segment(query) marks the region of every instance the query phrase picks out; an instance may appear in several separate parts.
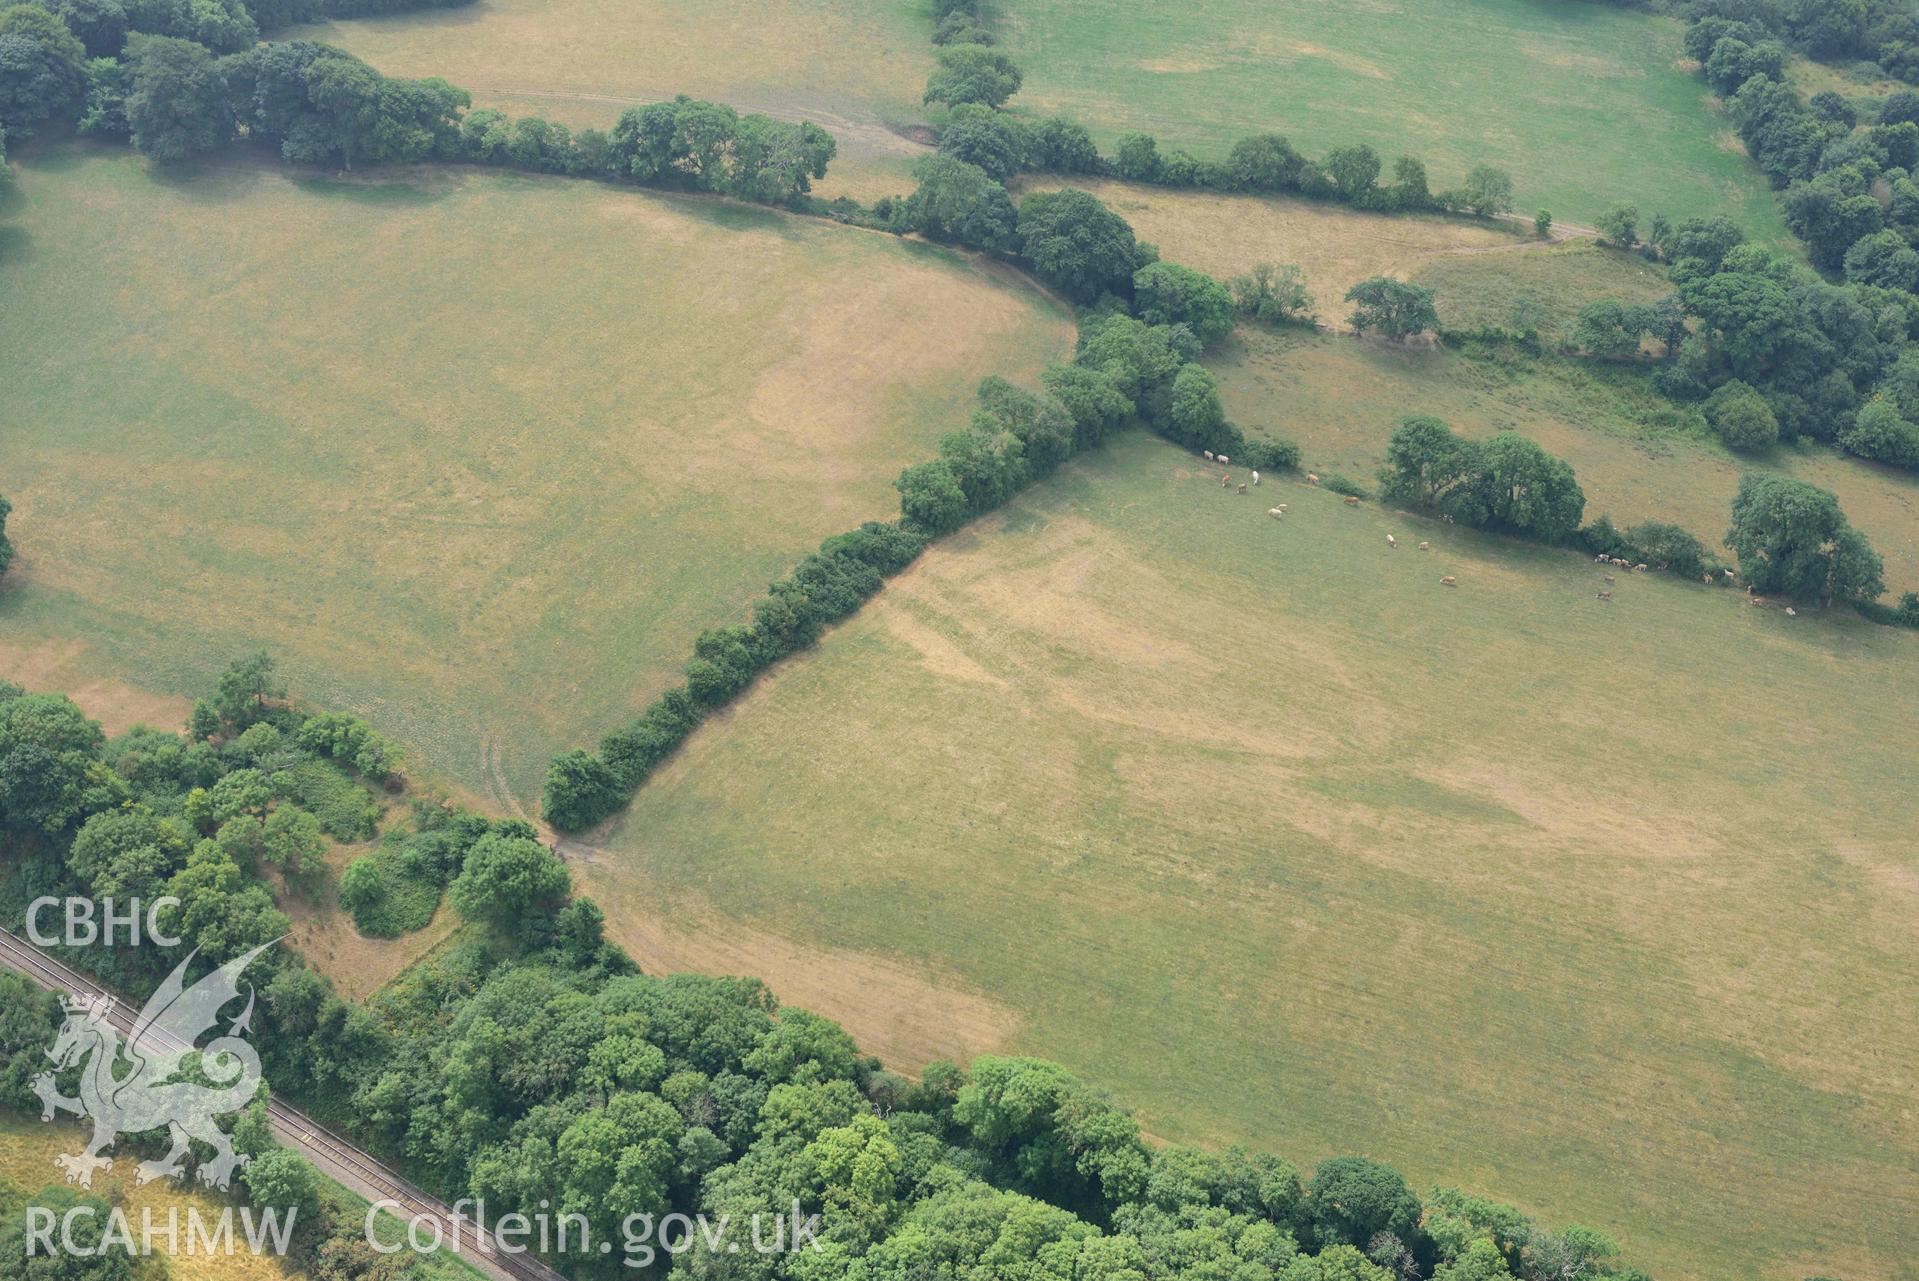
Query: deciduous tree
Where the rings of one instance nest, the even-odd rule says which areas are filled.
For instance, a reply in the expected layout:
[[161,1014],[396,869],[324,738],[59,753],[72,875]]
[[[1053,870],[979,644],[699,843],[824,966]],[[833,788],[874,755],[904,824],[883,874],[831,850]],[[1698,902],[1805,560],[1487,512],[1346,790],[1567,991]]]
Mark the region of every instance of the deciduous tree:
[[943,47],[938,53],[938,67],[929,79],[923,97],[924,102],[955,106],[973,102],[997,109],[1018,91],[1022,82],[1021,71],[1003,51],[977,44],[965,43]]
[[1755,590],[1785,594],[1802,602],[1825,603],[1875,600],[1884,591],[1883,564],[1866,539],[1849,525],[1833,493],[1789,477],[1758,473],[1744,474],[1732,506],[1732,524],[1725,541],[1739,559],[1741,573]]
[[1381,276],[1361,281],[1350,288],[1345,297],[1355,308],[1348,322],[1358,331],[1372,330],[1394,340],[1402,340],[1438,327],[1434,290]]
[[1129,298],[1134,274],[1146,263],[1129,224],[1095,197],[1076,188],[1028,195],[1018,208],[1018,231],[1024,255],[1031,260],[1040,279],[1078,303],[1093,304],[1105,293]]

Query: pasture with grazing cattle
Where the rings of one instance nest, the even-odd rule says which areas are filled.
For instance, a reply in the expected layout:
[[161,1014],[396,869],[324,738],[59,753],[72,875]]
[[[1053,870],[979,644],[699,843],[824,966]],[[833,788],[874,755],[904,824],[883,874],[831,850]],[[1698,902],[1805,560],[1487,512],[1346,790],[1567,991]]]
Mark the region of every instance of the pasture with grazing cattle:
[[1242,327],[1212,366],[1219,375],[1225,410],[1252,433],[1273,432],[1299,442],[1305,466],[1323,473],[1340,473],[1370,488],[1394,427],[1407,414],[1431,414],[1470,437],[1517,429],[1572,465],[1587,496],[1587,519],[1608,512],[1620,525],[1657,519],[1678,523],[1713,548],[1724,537],[1740,474],[1755,470],[1785,473],[1834,492],[1848,516],[1885,558],[1885,580],[1894,595],[1919,588],[1919,477],[1820,447],[1778,447],[1759,457],[1734,455],[1717,441],[1698,414],[1656,395],[1642,377],[1562,360],[1476,360],[1452,351],[1410,349],[1369,339]]
[[1665,575],[1627,575],[1605,602],[1590,559],[1466,532],[1270,477],[1250,496],[1221,491],[1214,466],[1142,436],[1128,436],[934,549],[861,614],[699,732],[580,865],[586,883],[645,965],[660,918],[698,920],[704,933],[783,935],[797,986],[819,986],[801,957],[862,956],[839,995],[855,1035],[890,1058],[928,1049],[859,978],[885,961],[929,1002],[954,994],[945,1053],[1002,1045],[1053,1057],[1113,1088],[1159,1137],[1269,1147],[1303,1161],[1358,1150],[1395,1162],[1414,1184],[1497,1188],[1534,1213],[1602,1225],[1659,1276],[1892,1275],[1919,1247],[1904,1206],[1916,1125],[1908,1105],[1919,1040],[1908,1014],[1919,889],[1911,876],[1913,717],[1883,693],[1919,679],[1919,635],[1838,618],[1813,621]]
[[531,798],[551,752],[620,723],[677,670],[700,629],[725,622],[823,537],[894,509],[893,477],[970,414],[975,384],[991,371],[1025,378],[1071,349],[1071,320],[1022,282],[945,250],[736,204],[456,168],[338,180],[236,159],[186,174],[155,175],[139,157],[80,148],[18,164],[19,211],[0,268],[0,292],[18,317],[0,351],[10,424],[0,447],[18,556],[0,599],[10,647],[86,645],[68,673],[174,694],[203,689],[235,654],[266,645],[307,698],[372,716],[424,765],[469,787]]

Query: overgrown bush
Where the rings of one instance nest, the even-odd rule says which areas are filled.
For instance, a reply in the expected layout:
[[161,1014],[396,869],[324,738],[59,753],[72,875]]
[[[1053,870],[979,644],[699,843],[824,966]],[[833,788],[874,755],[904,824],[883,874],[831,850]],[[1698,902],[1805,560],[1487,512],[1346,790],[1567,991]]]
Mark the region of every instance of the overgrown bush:
[[1389,440],[1386,465],[1379,472],[1385,501],[1425,507],[1475,527],[1492,528],[1555,544],[1565,541],[1577,531],[1586,499],[1569,465],[1547,453],[1530,438],[1506,431],[1480,441],[1456,436],[1444,422],[1426,415],[1404,418]]
[[381,814],[380,807],[363,787],[327,761],[310,760],[274,774],[271,781],[274,789],[312,813],[326,832],[337,840],[347,842],[366,840],[374,834]]
[[1307,288],[1303,271],[1298,265],[1259,263],[1247,273],[1236,277],[1229,284],[1239,314],[1267,324],[1313,324],[1315,319],[1313,300]]
[[1707,420],[1728,447],[1741,452],[1753,452],[1770,448],[1779,441],[1780,427],[1772,409],[1755,389],[1736,379],[1722,384],[1707,398],[1704,409]]
[[1701,540],[1678,526],[1662,522],[1642,522],[1624,530],[1619,529],[1603,514],[1579,532],[1578,544],[1583,550],[1671,571],[1689,578],[1698,578],[1708,571],[1718,571],[1718,562],[1710,556]]
[[1140,269],[1132,278],[1136,314],[1148,324],[1185,324],[1205,346],[1217,345],[1232,332],[1236,303],[1226,287],[1205,274],[1174,263],[1154,262]]

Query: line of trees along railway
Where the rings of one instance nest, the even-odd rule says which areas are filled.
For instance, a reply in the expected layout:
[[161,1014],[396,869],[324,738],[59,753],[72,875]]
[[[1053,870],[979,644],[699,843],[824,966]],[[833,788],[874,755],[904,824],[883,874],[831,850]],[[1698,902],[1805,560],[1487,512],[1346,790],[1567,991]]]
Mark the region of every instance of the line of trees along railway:
[[[688,1254],[671,1268],[708,1277],[893,1281],[929,1275],[1062,1281],[1233,1278],[1237,1281],[1480,1281],[1638,1276],[1599,1232],[1546,1230],[1505,1204],[1448,1190],[1419,1198],[1391,1168],[1357,1156],[1322,1160],[1308,1175],[1276,1155],[1148,1146],[1131,1116],[1097,1089],[1048,1061],[984,1056],[965,1069],[936,1062],[915,1082],[885,1070],[834,1023],[778,1004],[757,980],[645,976],[603,938],[598,908],[571,893],[567,869],[518,822],[489,822],[433,802],[398,806],[387,840],[430,843],[468,930],[364,1004],[345,1001],[288,946],[270,950],[248,976],[261,993],[253,1035],[273,1087],[303,1102],[445,1198],[484,1197],[491,1215],[549,1209],[584,1215],[599,1240],[619,1241],[625,1216],[683,1211],[746,1218],[793,1205],[821,1216],[820,1252]],[[232,670],[186,736],[141,729],[110,740],[64,697],[0,686],[0,831],[13,872],[0,890],[0,913],[19,930],[26,902],[42,894],[181,899],[163,925],[180,947],[63,949],[62,959],[140,995],[193,948],[212,966],[288,931],[265,877],[274,860],[259,834],[302,805],[286,776],[306,764],[367,787],[353,760],[391,769],[395,759],[361,723],[302,713],[258,655]],[[0,1103],[37,1111],[31,1084],[62,1015],[55,999],[12,975],[0,976]],[[405,1276],[408,1257],[376,1257],[321,1212],[298,1242],[297,1262],[326,1281]],[[235,1127],[240,1149],[257,1154],[241,1194],[260,1204],[314,1206],[312,1170],[269,1147],[258,1106]],[[580,1278],[625,1275],[618,1256],[569,1254],[551,1261]],[[302,864],[271,873],[297,896]],[[131,1276],[111,1261],[88,1277]]]

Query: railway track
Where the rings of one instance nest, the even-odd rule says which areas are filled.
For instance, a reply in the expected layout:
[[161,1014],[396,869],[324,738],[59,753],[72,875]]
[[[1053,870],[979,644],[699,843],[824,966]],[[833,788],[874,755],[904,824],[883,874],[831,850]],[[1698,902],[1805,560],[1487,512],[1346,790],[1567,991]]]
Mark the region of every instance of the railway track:
[[[385,1202],[399,1218],[436,1225],[442,1245],[497,1281],[565,1281],[561,1274],[532,1256],[500,1249],[481,1225],[414,1186],[370,1154],[292,1106],[270,1096],[268,1104],[270,1127],[277,1141],[301,1154],[328,1176],[373,1201]],[[42,952],[12,932],[0,928],[0,965],[18,972],[45,989],[78,995],[113,998],[108,1021],[124,1035],[129,1035],[140,1006]],[[193,1048],[165,1035],[152,1034],[163,1049],[178,1052]]]

